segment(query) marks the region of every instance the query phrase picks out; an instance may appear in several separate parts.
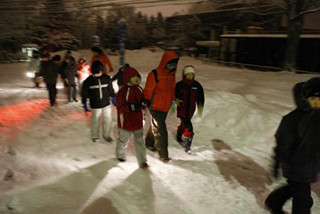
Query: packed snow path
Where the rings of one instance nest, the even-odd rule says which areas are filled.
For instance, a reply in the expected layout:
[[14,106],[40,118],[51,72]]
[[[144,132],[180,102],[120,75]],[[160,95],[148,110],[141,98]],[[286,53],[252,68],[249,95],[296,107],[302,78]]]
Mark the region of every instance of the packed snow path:
[[[85,115],[79,102],[67,104],[64,89],[58,89],[58,107],[49,107],[45,88],[35,89],[29,79],[24,76],[26,64],[10,64],[0,65],[0,177],[0,214],[7,214],[136,214],[208,214],[223,213],[230,214],[267,213],[263,207],[263,201],[270,191],[286,181],[282,179],[274,181],[269,173],[272,160],[273,136],[282,116],[294,108],[291,92],[292,86],[297,82],[306,80],[315,75],[301,75],[283,72],[260,72],[219,66],[183,56],[180,61],[177,76],[179,81],[182,68],[188,64],[192,64],[197,68],[196,78],[204,87],[206,100],[203,118],[195,116],[193,120],[195,135],[193,147],[194,155],[187,155],[174,139],[178,121],[174,114],[168,116],[167,122],[169,133],[169,154],[174,160],[166,165],[157,159],[157,155],[148,152],[148,161],[151,169],[145,170],[139,168],[135,158],[133,144],[129,144],[127,151],[128,160],[120,164],[115,158],[115,143],[91,143],[90,138],[90,115]],[[162,52],[145,50],[126,52],[127,61],[141,73],[144,84],[147,73],[158,65]],[[313,187],[314,205],[311,212],[320,214],[320,186],[318,182]],[[117,139],[116,113],[113,107],[113,137]],[[112,62],[115,66],[118,60],[117,56],[110,56]],[[80,51],[89,59],[90,51]],[[285,208],[290,211],[290,201]],[[74,53],[77,59],[80,53]]]

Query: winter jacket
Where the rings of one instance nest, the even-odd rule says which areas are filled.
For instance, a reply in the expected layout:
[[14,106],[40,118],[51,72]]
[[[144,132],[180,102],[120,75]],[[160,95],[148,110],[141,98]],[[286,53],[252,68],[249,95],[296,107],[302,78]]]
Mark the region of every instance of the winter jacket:
[[76,67],[77,67],[77,71],[78,77],[80,82],[82,82],[91,74],[90,67],[88,63],[84,62],[85,63],[78,63]]
[[51,60],[47,61],[43,61],[41,62],[39,76],[42,76],[47,84],[56,84],[57,80],[57,78],[59,70],[59,65],[56,64]]
[[101,75],[103,76],[97,77],[92,76],[94,75],[90,75],[83,83],[81,95],[82,95],[82,103],[85,104],[88,97],[90,101],[90,107],[94,109],[98,108],[102,108],[108,106],[110,103],[110,97],[114,97],[115,96],[114,91],[112,85],[111,79],[108,75],[104,74]]
[[156,69],[155,68],[158,82],[157,83],[155,75],[152,71],[148,74],[144,90],[144,95],[145,99],[151,101],[150,109],[159,111],[164,112],[168,112],[171,106],[171,102],[175,100],[175,84],[176,80],[175,73],[177,72],[170,72],[165,69],[166,64],[172,60],[179,59],[176,53],[172,51],[169,51],[164,53],[159,65]]
[[[143,117],[141,108],[143,99],[143,89],[138,85],[130,85],[129,82],[130,78],[137,75],[140,77],[139,73],[133,68],[126,68],[124,75],[124,81],[125,85],[121,88],[117,94],[116,99],[116,105],[118,113],[118,127],[127,130],[132,131],[140,129],[143,127]],[[134,107],[134,112],[133,110]]]
[[203,88],[199,82],[193,79],[194,80],[187,80],[184,74],[183,75],[183,80],[177,83],[176,85],[175,92],[176,98],[182,101],[183,102],[177,103],[177,117],[184,119],[191,119],[194,113],[196,108],[196,103],[198,107],[203,107],[204,105],[204,93]]
[[[98,60],[99,61],[103,64],[105,72],[103,73],[107,74],[110,72],[113,72],[113,68],[111,63],[107,55],[103,53],[97,56],[92,56],[91,61],[90,65],[91,64],[92,67],[93,62]],[[106,65],[108,66],[109,70],[109,72],[107,70]]]
[[284,175],[289,181],[296,182],[303,182],[307,183],[314,182],[320,170],[320,111],[311,109],[305,96],[305,91],[308,86],[308,82],[303,83],[298,83],[294,88],[294,95],[297,106],[297,108],[288,114],[284,116],[279,126],[275,135],[276,140],[275,155],[275,160],[280,163]]
[[123,76],[123,70],[124,68],[122,67],[120,68],[119,69],[117,74],[116,74],[112,77],[112,81],[117,80],[117,82],[118,86],[122,86],[124,85]]
[[72,84],[71,85],[75,83],[75,78],[77,75],[77,70],[75,62],[75,59],[72,57],[70,57],[70,59],[69,63],[65,62],[66,61],[62,62],[62,65],[64,73],[64,78],[65,76],[68,80],[68,84]]

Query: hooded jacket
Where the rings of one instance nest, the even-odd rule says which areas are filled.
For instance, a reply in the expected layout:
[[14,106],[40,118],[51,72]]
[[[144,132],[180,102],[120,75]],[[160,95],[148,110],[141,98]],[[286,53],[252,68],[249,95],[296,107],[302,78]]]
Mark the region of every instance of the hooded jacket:
[[105,72],[103,73],[108,74],[106,66],[108,66],[109,70],[109,72],[113,72],[113,68],[111,63],[108,57],[105,53],[102,52],[102,53],[97,56],[92,56],[90,64],[91,64],[91,67],[94,61],[99,61],[103,64]]
[[[124,75],[123,77],[124,85],[119,91],[116,96],[116,104],[118,115],[118,126],[119,128],[131,131],[138,130],[143,128],[143,117],[141,108],[143,99],[143,89],[138,85],[130,85],[129,81],[131,77],[137,76],[140,78],[139,73],[133,68],[130,67],[125,69],[123,73]],[[130,105],[134,105],[137,110],[133,112],[130,108]]]
[[148,74],[144,90],[144,95],[146,100],[150,100],[151,102],[150,109],[156,110],[164,112],[168,112],[171,106],[172,101],[175,100],[175,84],[176,80],[175,75],[176,72],[170,72],[166,70],[165,71],[165,67],[169,61],[180,59],[174,51],[169,51],[164,53],[161,60],[159,65],[156,69],[158,82],[157,82],[154,74],[152,71]]
[[103,76],[97,77],[91,75],[83,82],[82,91],[81,90],[82,99],[82,103],[85,104],[87,100],[88,97],[90,101],[90,107],[94,109],[98,108],[102,108],[107,106],[111,103],[110,102],[109,98],[115,96],[114,91],[112,85],[111,79],[108,75],[104,74],[101,75]]
[[[177,106],[177,117],[184,119],[191,119],[195,111],[197,105],[198,107],[202,106],[203,108],[204,104],[204,93],[203,88],[199,82],[194,79],[192,80],[187,80],[183,70],[182,75],[182,81],[178,82],[176,85],[175,92],[176,98],[182,101]],[[194,77],[195,79],[195,75],[194,73]]]
[[41,64],[40,69],[39,76],[43,76],[44,80],[47,84],[56,84],[59,71],[59,65],[54,63],[53,60],[48,60],[50,61],[42,61]]
[[[295,182],[304,182],[308,183],[313,182],[316,180],[317,175],[320,171],[320,110],[313,110],[308,103],[306,96],[313,86],[309,81],[296,84],[293,90],[295,102],[296,102],[297,108],[288,114],[284,116],[279,126],[275,135],[276,140],[275,155],[275,159],[280,163],[284,176],[289,180]],[[320,86],[320,79],[318,79],[318,83]]]

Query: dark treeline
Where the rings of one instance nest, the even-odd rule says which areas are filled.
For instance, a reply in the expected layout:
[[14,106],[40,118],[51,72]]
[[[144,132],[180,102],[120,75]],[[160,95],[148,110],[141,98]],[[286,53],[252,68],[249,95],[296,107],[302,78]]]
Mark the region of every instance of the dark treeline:
[[179,43],[185,47],[194,46],[194,41],[204,39],[204,34],[201,29],[201,21],[196,18],[185,20],[181,20],[173,25],[168,23],[161,13],[148,17],[140,12],[136,12],[133,6],[112,6],[107,10],[86,9],[87,0],[68,1],[70,2],[51,0],[42,0],[28,5],[28,1],[24,0],[18,5],[15,1],[11,1],[6,2],[4,9],[0,10],[1,15],[0,26],[0,51],[15,52],[19,52],[23,43],[37,43],[40,47],[55,51],[65,49],[86,49],[92,46],[93,35],[99,35],[102,47],[114,50],[118,50],[119,20],[124,19],[127,25],[125,45],[127,49],[139,49],[143,47],[154,46],[158,44],[175,43]]

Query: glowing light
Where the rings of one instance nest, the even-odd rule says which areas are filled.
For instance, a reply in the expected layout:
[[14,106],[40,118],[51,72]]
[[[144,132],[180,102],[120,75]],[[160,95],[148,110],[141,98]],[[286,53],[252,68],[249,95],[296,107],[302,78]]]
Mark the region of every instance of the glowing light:
[[35,77],[34,73],[29,71],[29,72],[26,73],[26,76],[29,78],[34,78]]

